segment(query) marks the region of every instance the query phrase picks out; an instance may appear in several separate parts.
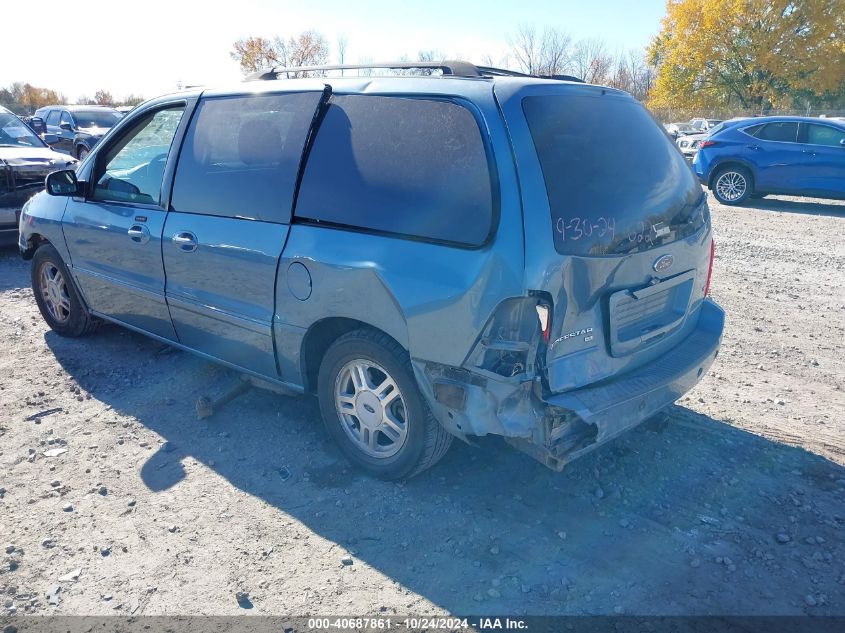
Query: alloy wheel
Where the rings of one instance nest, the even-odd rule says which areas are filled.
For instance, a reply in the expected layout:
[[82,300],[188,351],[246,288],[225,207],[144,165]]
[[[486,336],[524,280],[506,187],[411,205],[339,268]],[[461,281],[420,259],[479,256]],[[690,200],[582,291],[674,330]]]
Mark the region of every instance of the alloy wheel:
[[335,383],[335,402],[342,428],[354,445],[368,456],[383,459],[391,457],[400,451],[408,436],[407,410],[401,393],[395,381],[383,367],[369,360],[355,359],[345,364],[338,374]]
[[70,298],[67,285],[62,273],[52,262],[45,262],[40,271],[40,290],[48,311],[53,319],[60,323],[66,322],[70,316]]
[[742,173],[735,171],[727,171],[720,175],[716,183],[716,190],[720,198],[727,201],[732,202],[742,198],[747,189],[747,182],[746,178]]

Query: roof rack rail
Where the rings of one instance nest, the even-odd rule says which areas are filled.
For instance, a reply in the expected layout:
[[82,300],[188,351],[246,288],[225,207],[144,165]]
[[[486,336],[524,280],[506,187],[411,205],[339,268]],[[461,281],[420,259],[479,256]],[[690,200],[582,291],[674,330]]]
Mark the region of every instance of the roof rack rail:
[[290,78],[290,73],[319,72],[343,70],[384,69],[394,70],[413,69],[423,69],[440,70],[443,75],[458,77],[476,77],[505,76],[549,79],[584,83],[583,79],[569,75],[533,75],[507,69],[485,66],[477,66],[469,62],[454,60],[445,60],[440,62],[424,61],[410,62],[406,61],[390,62],[381,62],[362,64],[345,64],[287,67],[279,66],[257,71],[247,76],[245,81],[272,80],[283,78]]
[[556,74],[552,75],[544,74],[529,74],[512,70],[486,66],[477,66],[477,70],[484,75],[491,76],[506,76],[547,79],[585,83],[583,79],[577,77],[572,75]]
[[259,80],[270,80],[282,78],[289,78],[290,73],[331,71],[340,70],[385,69],[399,70],[404,69],[425,69],[440,70],[443,74],[458,77],[480,77],[481,75],[476,66],[468,62],[452,60],[445,60],[440,62],[423,61],[411,62],[404,61],[396,62],[380,62],[361,64],[344,64],[309,66],[287,67],[280,66],[257,71],[247,76],[246,81]]

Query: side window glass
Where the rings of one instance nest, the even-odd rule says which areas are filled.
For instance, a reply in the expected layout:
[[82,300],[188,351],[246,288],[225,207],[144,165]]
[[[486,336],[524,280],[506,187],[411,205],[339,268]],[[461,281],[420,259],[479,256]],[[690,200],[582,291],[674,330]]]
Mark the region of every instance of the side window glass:
[[807,143],[816,145],[833,146],[840,146],[841,141],[845,138],[845,130],[840,130],[829,126],[813,124],[807,125]]
[[773,122],[765,125],[756,136],[762,140],[785,142],[797,142],[798,124],[794,122]]
[[151,204],[158,204],[166,159],[185,107],[181,105],[146,114],[138,121],[99,158],[94,180],[93,200],[110,201]]
[[756,125],[743,129],[743,132],[753,137],[757,137],[759,133],[763,126],[764,125]]
[[321,97],[319,92],[260,95],[205,99],[201,102],[188,130],[179,158],[174,183],[171,207],[174,211],[245,218],[284,223],[289,223],[293,196],[300,160],[307,135]]
[[68,111],[61,111],[59,124],[67,124],[71,126],[72,130],[75,126],[75,125],[72,117]]
[[50,110],[46,120],[46,124],[53,126],[59,126],[59,110]]
[[494,191],[484,141],[477,121],[468,109],[451,101],[430,99],[350,95],[333,97],[310,153],[297,201],[296,216],[303,219],[412,237],[476,246],[485,243],[493,222]]

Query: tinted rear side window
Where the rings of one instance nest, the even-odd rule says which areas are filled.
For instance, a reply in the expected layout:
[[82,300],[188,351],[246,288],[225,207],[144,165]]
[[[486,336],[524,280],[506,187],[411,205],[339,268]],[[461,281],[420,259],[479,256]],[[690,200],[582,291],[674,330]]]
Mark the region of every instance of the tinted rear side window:
[[845,137],[845,129],[839,129],[828,126],[813,124],[808,124],[806,134],[807,139],[806,142],[810,144],[829,146],[840,146]]
[[296,177],[305,139],[322,93],[290,93],[292,94],[247,96],[208,99],[201,102],[188,130],[180,155],[174,182],[171,206],[174,211],[233,217],[239,217],[285,223],[289,221]]
[[606,255],[643,250],[691,235],[706,222],[706,203],[700,186],[675,146],[641,104],[629,98],[611,95],[525,97],[523,108],[542,169],[551,211],[555,246],[559,253],[573,255]]
[[756,133],[755,136],[762,140],[785,142],[797,142],[798,123],[790,122],[774,122],[763,125]]
[[442,100],[350,95],[333,97],[311,150],[297,202],[296,216],[303,219],[414,237],[476,246],[484,243],[491,230],[493,218],[493,192],[487,155],[479,126],[471,112],[457,103]]

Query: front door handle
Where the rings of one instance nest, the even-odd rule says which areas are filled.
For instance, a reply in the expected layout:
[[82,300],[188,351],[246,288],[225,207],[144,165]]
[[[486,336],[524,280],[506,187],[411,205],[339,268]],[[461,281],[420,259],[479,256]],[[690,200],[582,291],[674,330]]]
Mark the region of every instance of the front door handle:
[[126,231],[132,241],[138,244],[146,244],[150,239],[150,231],[146,226],[139,224],[134,224]]
[[810,149],[806,149],[802,150],[802,153],[813,156],[817,154],[818,153],[814,150]]
[[198,244],[196,236],[192,233],[187,231],[180,231],[173,236],[172,241],[182,252],[191,252],[196,251]]
[[759,150],[761,149],[760,146],[756,145],[748,145],[746,146],[748,149],[755,150]]

